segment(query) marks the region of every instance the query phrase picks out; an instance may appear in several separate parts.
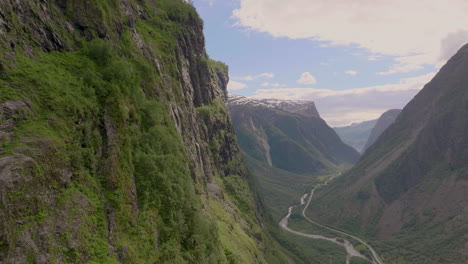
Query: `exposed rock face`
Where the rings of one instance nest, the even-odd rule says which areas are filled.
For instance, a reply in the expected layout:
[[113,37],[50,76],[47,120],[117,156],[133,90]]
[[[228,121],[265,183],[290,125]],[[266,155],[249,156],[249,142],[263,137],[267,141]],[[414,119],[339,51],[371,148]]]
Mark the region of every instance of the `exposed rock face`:
[[320,117],[313,102],[299,101],[286,101],[270,99],[256,100],[234,95],[229,95],[228,107],[231,113],[242,150],[252,157],[260,161],[266,161],[273,167],[296,173],[312,175],[324,170],[332,169],[343,163],[353,163],[358,160],[359,155],[355,150],[343,143],[336,134]]
[[372,130],[377,122],[377,120],[369,120],[371,121],[366,121],[359,123],[354,123],[349,126],[341,127],[335,127],[333,128],[335,131],[345,143],[351,146],[360,152],[362,152],[365,145],[368,140]]
[[[264,253],[270,249],[265,244],[270,238],[261,227],[262,212],[249,184],[248,174],[242,160],[226,105],[227,66],[210,60],[205,52],[202,22],[191,5],[180,0],[122,1],[59,0],[55,1],[0,1],[0,137],[0,263],[220,263],[265,263],[271,254]],[[282,261],[282,252],[274,256]],[[230,236],[239,237],[234,242]]]
[[403,258],[412,263],[465,263],[468,257],[466,249],[466,232],[468,223],[468,129],[468,45],[464,45],[448,62],[440,71],[403,110],[395,121],[366,152],[356,166],[329,186],[318,193],[310,211],[311,215],[322,222],[355,232],[360,231],[371,239],[378,239],[381,251],[388,261]]
[[402,111],[399,109],[393,109],[387,111],[381,115],[376,124],[372,130],[368,139],[368,140],[365,145],[363,151],[367,150],[378,138],[391,124],[393,124],[396,119],[400,113]]
[[18,121],[23,120],[27,117],[27,113],[28,107],[24,102],[18,101],[7,101],[7,102],[0,104],[0,140],[4,142],[10,141],[16,124]]

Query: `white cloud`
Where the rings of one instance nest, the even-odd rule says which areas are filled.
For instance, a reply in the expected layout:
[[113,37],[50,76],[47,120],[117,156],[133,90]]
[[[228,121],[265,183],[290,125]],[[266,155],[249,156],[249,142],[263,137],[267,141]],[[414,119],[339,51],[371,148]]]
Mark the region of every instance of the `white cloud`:
[[[462,45],[468,42],[468,35],[465,31],[468,27],[468,0],[421,0],[417,1],[397,0],[362,0],[358,1],[340,0],[315,1],[305,0],[290,0],[286,1],[268,0],[240,0],[240,7],[233,12],[233,18],[237,20],[236,25],[246,28],[253,31],[266,32],[275,37],[287,37],[293,39],[312,39],[324,42],[321,46],[350,45],[368,50],[371,54],[393,56],[395,57],[395,65],[381,75],[418,70],[425,64],[440,66]],[[369,60],[377,59],[377,56],[370,55]]]
[[228,91],[236,91],[241,90],[247,88],[247,85],[243,83],[238,82],[230,80],[227,86]]
[[316,84],[317,82],[314,76],[309,72],[304,72],[301,76],[297,81],[297,83],[302,84]]
[[[431,55],[423,54],[418,54],[420,55],[416,55],[401,57],[396,58],[395,61],[396,62],[389,70],[385,72],[380,72],[376,74],[381,75],[389,75],[399,73],[406,73],[422,69],[424,64],[429,64],[428,62],[434,59],[429,56]],[[434,60],[434,64],[438,64],[435,62]]]
[[330,125],[335,126],[348,125],[355,122],[360,122],[377,118],[388,109],[404,107],[423,87],[435,74],[435,72],[424,75],[403,79],[397,83],[368,87],[351,89],[338,91],[327,89],[301,88],[281,88],[259,89],[253,97],[256,98],[272,98],[288,100],[310,100],[315,102],[321,115]]
[[358,72],[353,70],[349,70],[345,71],[345,74],[349,75],[354,76],[358,74]]
[[261,84],[261,86],[266,87],[283,87],[287,86],[285,84],[275,83],[273,83],[265,82]]
[[272,73],[260,73],[262,74],[254,75],[250,75],[242,77],[237,78],[235,79],[246,81],[252,81],[261,78],[274,78],[275,75]]

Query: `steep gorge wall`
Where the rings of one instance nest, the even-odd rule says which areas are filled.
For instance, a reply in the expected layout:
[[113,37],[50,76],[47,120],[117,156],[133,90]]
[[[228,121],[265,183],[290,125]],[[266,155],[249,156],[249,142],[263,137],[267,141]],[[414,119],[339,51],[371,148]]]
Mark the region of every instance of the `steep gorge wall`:
[[356,234],[360,234],[372,241],[387,263],[465,263],[468,258],[466,238],[468,227],[468,162],[468,138],[465,133],[468,129],[468,88],[468,44],[461,48],[401,112],[394,123],[388,127],[368,149],[357,164],[348,172],[317,192],[309,212],[311,216],[322,222]]
[[201,20],[191,6],[181,1],[166,0],[142,1],[112,0],[90,1],[67,0],[47,1],[10,1],[0,3],[0,206],[0,263],[263,263],[268,258],[281,262],[285,257],[278,252],[266,254],[269,237],[261,227],[258,203],[250,188],[248,174],[243,164],[228,113],[224,105],[226,99],[227,67],[208,58],[205,51]]

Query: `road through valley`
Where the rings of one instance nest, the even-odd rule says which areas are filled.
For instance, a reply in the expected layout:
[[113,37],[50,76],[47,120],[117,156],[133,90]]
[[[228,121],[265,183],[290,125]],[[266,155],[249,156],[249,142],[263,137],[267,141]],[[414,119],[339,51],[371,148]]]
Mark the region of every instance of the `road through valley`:
[[336,238],[331,238],[320,235],[303,233],[293,230],[288,227],[288,220],[291,215],[293,210],[296,206],[292,206],[288,208],[288,212],[286,216],[279,222],[280,227],[287,231],[296,235],[308,238],[315,239],[319,239],[326,240],[344,247],[347,253],[346,264],[349,264],[352,257],[358,257],[366,259],[370,261],[375,264],[383,264],[383,263],[380,257],[373,248],[362,240],[350,234],[324,226],[308,218],[305,213],[311,201],[315,191],[315,188],[309,193],[311,194],[306,194],[300,198],[300,204],[302,207],[305,203],[305,199],[309,196],[306,204],[302,211],[302,215],[305,219],[311,223],[320,227],[339,234],[350,237],[358,241],[364,245],[369,249],[372,254],[372,260],[370,260],[359,252],[354,247],[348,240],[335,237]]

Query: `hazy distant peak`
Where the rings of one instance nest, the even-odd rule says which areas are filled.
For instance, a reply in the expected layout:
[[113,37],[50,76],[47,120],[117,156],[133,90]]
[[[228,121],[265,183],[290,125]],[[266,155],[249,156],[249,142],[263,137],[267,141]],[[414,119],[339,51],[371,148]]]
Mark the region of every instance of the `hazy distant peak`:
[[354,123],[348,126],[340,127],[335,127],[333,128],[343,141],[347,144],[353,147],[360,152],[362,152],[365,145],[369,137],[372,130],[377,122],[377,119],[371,120],[358,123]]
[[402,110],[400,109],[392,109],[383,113],[378,120],[376,124],[372,130],[367,142],[363,149],[363,151],[367,150],[379,137],[391,124],[393,124]]

